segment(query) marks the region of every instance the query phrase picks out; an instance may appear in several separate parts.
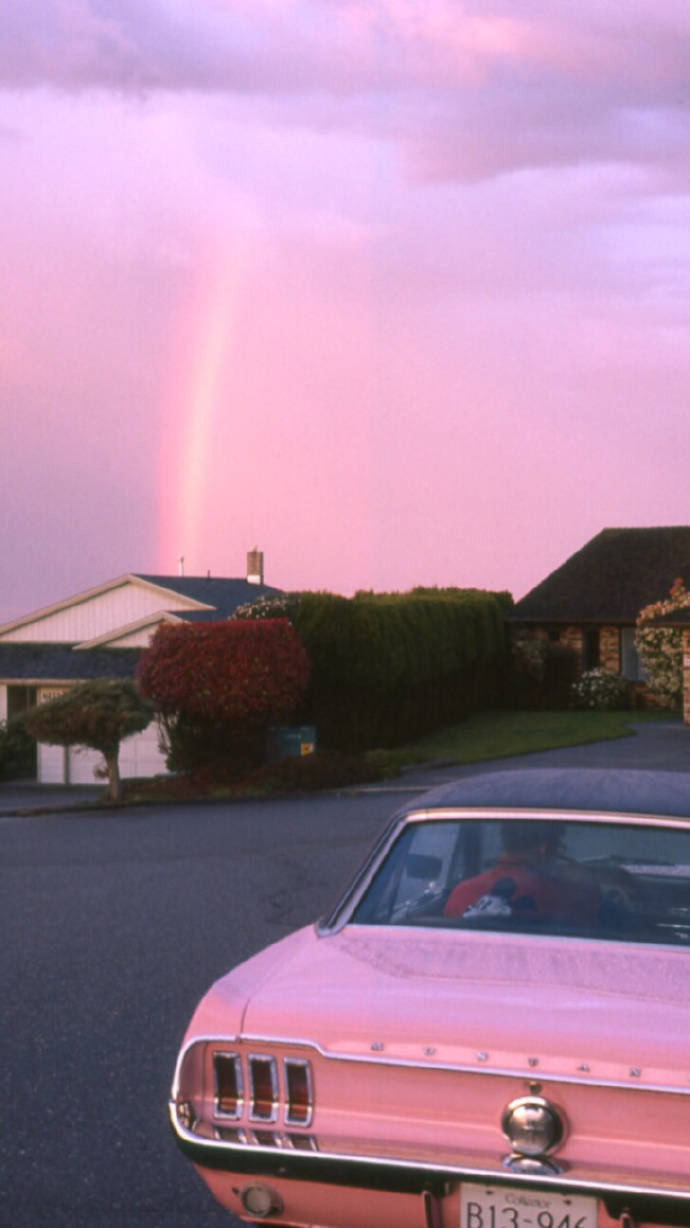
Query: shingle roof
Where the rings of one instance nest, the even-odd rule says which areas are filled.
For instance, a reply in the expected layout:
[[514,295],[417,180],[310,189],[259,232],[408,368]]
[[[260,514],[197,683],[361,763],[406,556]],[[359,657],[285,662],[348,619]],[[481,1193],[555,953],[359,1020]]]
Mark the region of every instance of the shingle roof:
[[642,528],[606,528],[515,604],[509,615],[510,621],[633,623],[643,605],[667,597],[675,579],[679,577],[690,587],[690,526]]
[[166,576],[137,573],[132,573],[142,580],[176,592],[181,595],[214,607],[212,611],[182,611],[177,608],[174,612],[177,616],[196,621],[208,621],[224,619],[230,616],[238,606],[257,600],[264,595],[279,594],[283,591],[275,587],[251,583],[245,579],[235,578],[181,576]]
[[82,680],[100,677],[133,678],[140,655],[140,650],[135,648],[98,648],[86,650],[75,650],[73,645],[61,643],[0,643],[0,679],[12,681],[17,680],[35,681]]

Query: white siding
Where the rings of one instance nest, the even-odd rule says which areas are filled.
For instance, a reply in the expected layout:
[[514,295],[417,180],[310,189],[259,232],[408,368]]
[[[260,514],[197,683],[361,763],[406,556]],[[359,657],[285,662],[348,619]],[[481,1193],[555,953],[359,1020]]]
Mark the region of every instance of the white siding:
[[60,746],[56,746],[39,743],[37,749],[37,778],[40,783],[53,784],[65,784],[65,749]]
[[[143,777],[153,776],[167,771],[164,757],[158,747],[158,727],[154,721],[145,731],[127,738],[121,745],[119,759],[120,774],[122,778]],[[103,757],[95,751],[70,748],[70,782],[74,784],[93,784],[102,781],[105,785],[105,779],[95,775],[95,769],[100,769],[104,764]]]
[[101,754],[91,749],[71,747],[69,751],[69,784],[96,785],[105,784],[104,778],[100,778],[95,775],[95,770],[105,765]]
[[120,771],[123,778],[152,776],[167,772],[164,756],[159,749],[159,733],[157,724],[154,720],[145,731],[125,740],[121,745],[120,758]]
[[8,631],[1,638],[7,642],[82,642],[104,635],[112,629],[132,623],[165,610],[184,610],[198,608],[198,603],[167,590],[160,590],[128,580],[117,587],[72,604],[65,608]]
[[[38,744],[38,782],[47,784],[64,783],[91,785],[103,783],[105,788],[105,780],[94,773],[104,765],[103,757],[96,751],[84,748],[70,748],[67,756],[63,747]],[[122,778],[153,776],[167,771],[164,757],[158,746],[158,727],[154,721],[146,730],[127,739],[121,745],[119,761]]]
[[6,721],[7,717],[7,707],[8,703],[7,690],[7,685],[0,685],[0,722]]

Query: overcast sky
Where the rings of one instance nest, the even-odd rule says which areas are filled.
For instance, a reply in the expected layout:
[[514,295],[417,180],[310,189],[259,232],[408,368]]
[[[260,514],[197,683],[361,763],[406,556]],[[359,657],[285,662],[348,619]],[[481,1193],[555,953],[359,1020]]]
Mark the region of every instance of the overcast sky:
[[289,589],[403,589],[419,583],[509,589],[518,598],[604,526],[690,524],[690,5],[684,0],[264,0],[4,0],[0,8],[0,153],[3,182],[0,321],[2,571],[0,621],[133,570],[175,574],[181,554],[188,574],[242,575],[247,549],[264,549],[267,582]]

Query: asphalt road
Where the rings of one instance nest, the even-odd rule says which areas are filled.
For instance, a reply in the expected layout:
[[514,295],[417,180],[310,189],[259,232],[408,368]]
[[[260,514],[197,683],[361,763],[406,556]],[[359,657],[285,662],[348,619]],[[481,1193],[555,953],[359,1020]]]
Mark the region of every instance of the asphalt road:
[[174,1145],[168,1125],[166,1103],[177,1048],[196,1001],[214,979],[258,949],[321,914],[331,903],[397,802],[395,796],[380,794],[262,803],[123,811],[105,816],[96,812],[28,818],[0,817],[0,950],[2,1099],[0,1103],[0,1224],[9,1228],[212,1228],[239,1223],[218,1207]]

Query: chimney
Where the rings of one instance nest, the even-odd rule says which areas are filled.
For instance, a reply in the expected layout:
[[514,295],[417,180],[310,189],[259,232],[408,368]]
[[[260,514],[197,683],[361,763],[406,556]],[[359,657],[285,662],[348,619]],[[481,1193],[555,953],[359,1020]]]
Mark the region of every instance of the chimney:
[[255,548],[247,553],[247,581],[252,584],[263,585],[264,579],[264,561],[263,552]]

